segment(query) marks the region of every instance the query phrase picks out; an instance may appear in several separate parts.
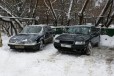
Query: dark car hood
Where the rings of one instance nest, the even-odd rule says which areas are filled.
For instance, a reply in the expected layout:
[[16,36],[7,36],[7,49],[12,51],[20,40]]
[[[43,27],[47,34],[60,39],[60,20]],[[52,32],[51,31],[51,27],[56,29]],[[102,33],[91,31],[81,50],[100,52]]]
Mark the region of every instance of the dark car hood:
[[39,37],[39,34],[19,34],[17,35],[12,37],[11,40],[21,41],[25,40],[29,40],[34,41]]
[[59,36],[55,39],[61,40],[64,41],[62,40],[67,41],[85,41],[89,39],[91,37],[89,35],[77,34],[63,34]]

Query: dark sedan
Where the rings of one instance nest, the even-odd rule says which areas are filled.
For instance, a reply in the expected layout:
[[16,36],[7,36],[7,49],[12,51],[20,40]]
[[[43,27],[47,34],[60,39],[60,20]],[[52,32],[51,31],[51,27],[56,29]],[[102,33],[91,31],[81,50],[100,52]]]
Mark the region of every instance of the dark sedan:
[[70,26],[67,31],[67,33],[61,35],[56,38],[55,38],[54,42],[54,46],[57,50],[58,49],[59,52],[76,52],[78,51],[82,53],[82,54],[86,54],[90,55],[91,54],[91,50],[92,46],[93,46],[97,45],[98,47],[100,40],[100,30],[94,26],[90,25],[78,25],[74,26]]
[[18,33],[20,34],[14,36],[10,38],[8,45],[9,45],[11,49],[28,49],[37,50],[41,50],[43,48],[44,44],[46,44],[53,41],[53,39],[52,30],[50,26],[44,25],[28,25],[30,26],[26,26],[21,32],[22,33]]

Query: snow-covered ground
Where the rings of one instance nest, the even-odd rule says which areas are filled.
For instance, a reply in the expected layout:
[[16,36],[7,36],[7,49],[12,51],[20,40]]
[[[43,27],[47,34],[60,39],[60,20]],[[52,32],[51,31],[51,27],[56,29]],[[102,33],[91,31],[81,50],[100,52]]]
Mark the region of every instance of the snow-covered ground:
[[[114,51],[107,48],[94,48],[93,51],[93,55],[91,56],[81,55],[74,55],[62,54],[58,53],[56,49],[53,46],[53,44],[50,44],[45,47],[42,51],[34,52],[35,53],[22,52],[18,52],[10,50],[8,46],[7,47],[8,39],[10,39],[6,36],[2,36],[3,42],[3,46],[4,47],[0,48],[0,76],[114,76]],[[113,44],[114,37],[112,37],[112,38],[105,35],[101,36],[101,46],[107,46],[107,47]],[[109,41],[113,40],[112,41],[112,42]],[[106,41],[108,42],[103,42]]]
[[102,35],[101,38],[101,40],[100,45],[103,46],[110,48],[114,48],[114,36],[112,37],[106,35]]

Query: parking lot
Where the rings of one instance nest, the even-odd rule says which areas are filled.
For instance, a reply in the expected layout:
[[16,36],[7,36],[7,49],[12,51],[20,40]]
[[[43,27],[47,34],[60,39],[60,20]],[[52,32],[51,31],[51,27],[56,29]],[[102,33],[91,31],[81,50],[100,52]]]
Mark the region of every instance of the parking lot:
[[[57,52],[57,51],[53,46],[53,44],[48,44],[42,51],[32,52],[17,52],[13,50],[9,49],[8,45],[7,47],[8,38],[5,42],[3,39],[3,43],[4,43],[2,48],[0,48],[0,76],[77,76],[75,75],[82,76],[114,76],[114,56],[114,51],[104,47],[100,48],[97,48],[97,47],[93,49],[93,54],[90,56],[76,54],[78,55],[76,55],[62,54]],[[4,36],[3,38],[5,39],[6,37]]]

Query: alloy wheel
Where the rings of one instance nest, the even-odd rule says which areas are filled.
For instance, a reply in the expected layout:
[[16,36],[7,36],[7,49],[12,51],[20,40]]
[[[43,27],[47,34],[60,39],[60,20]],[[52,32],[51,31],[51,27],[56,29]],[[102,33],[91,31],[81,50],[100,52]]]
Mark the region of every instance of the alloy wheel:
[[39,50],[42,50],[44,46],[43,41],[41,39],[40,44]]
[[92,55],[92,46],[90,42],[87,47],[87,48],[86,52],[87,50],[86,54],[88,55]]

